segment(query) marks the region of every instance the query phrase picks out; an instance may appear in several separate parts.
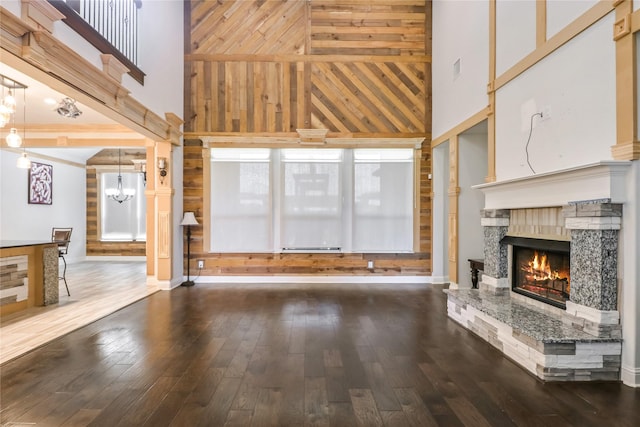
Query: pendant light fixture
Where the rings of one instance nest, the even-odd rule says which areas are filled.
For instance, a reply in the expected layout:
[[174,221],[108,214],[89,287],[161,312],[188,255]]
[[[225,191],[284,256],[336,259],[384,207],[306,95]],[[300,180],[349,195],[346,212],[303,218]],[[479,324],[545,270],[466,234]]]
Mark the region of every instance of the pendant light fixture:
[[[23,132],[24,138],[21,140],[18,134],[19,143],[20,142],[17,146],[22,145],[23,140],[25,141],[25,145],[23,147],[23,151],[21,157],[18,158],[16,165],[18,168],[27,169],[31,169],[31,160],[27,157],[26,148],[26,94],[23,89],[23,119],[24,123],[23,126]],[[12,129],[12,131],[16,131],[16,135],[18,130]],[[7,138],[7,142],[9,142],[8,137]]]
[[[27,86],[5,76],[0,73],[0,84],[2,87],[2,98],[0,102],[0,127],[3,127],[11,122],[12,126],[6,138],[6,142],[9,147],[16,148],[20,147],[22,144],[22,139],[15,126],[17,103],[15,95],[16,90],[23,90],[23,106],[26,111],[26,96],[25,94]],[[5,96],[5,88],[9,90]],[[26,126],[26,119],[24,122],[24,126]]]
[[129,200],[133,198],[135,194],[135,189],[131,188],[123,188],[121,172],[121,150],[119,147],[118,152],[118,171],[117,184],[116,188],[108,188],[104,191],[107,197],[121,204],[122,203]]

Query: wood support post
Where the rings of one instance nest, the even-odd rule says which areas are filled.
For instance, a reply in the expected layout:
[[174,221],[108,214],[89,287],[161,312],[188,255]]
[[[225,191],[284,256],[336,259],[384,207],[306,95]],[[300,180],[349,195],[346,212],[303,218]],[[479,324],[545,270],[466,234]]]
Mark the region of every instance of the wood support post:
[[448,227],[448,247],[449,275],[450,281],[457,283],[458,253],[458,204],[460,189],[458,185],[459,145],[459,137],[456,135],[449,140],[449,173],[450,171],[448,192],[449,202]]
[[[172,209],[174,191],[172,187],[172,172],[174,168],[182,166],[172,164],[172,146],[170,141],[155,141],[155,152],[153,169],[155,173],[150,179],[154,179],[155,191],[155,237],[156,235],[155,253],[156,275],[158,282],[167,284],[168,286],[172,276],[172,252],[173,245],[172,232],[173,228],[172,223],[173,214]],[[162,172],[159,167],[159,162],[162,158],[164,161],[166,176],[162,176]]]
[[633,5],[631,0],[625,0],[617,3],[615,10],[616,18],[613,29],[613,38],[616,44],[616,144],[612,148],[612,156],[618,160],[640,160],[640,141],[638,141],[637,120],[637,88],[635,52],[635,37],[631,29],[631,18]]

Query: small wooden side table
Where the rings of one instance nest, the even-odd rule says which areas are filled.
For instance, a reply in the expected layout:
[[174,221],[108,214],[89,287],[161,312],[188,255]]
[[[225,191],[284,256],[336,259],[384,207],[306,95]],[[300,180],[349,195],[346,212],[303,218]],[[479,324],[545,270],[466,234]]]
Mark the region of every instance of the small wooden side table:
[[471,275],[472,287],[475,289],[479,288],[478,287],[478,280],[479,276],[478,275],[479,271],[483,271],[484,269],[484,259],[468,259],[469,263],[470,263]]

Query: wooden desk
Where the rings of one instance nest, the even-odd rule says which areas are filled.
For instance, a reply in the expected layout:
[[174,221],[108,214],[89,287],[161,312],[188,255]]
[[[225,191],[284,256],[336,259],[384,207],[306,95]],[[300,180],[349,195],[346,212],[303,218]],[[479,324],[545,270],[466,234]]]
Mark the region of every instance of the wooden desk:
[[57,243],[49,241],[11,241],[5,240],[0,242],[0,315],[10,314],[30,307],[53,304],[58,302],[58,252]]
[[471,274],[472,285],[473,289],[478,288],[478,280],[479,276],[478,275],[479,271],[483,271],[484,269],[484,259],[468,259],[468,260],[470,264]]

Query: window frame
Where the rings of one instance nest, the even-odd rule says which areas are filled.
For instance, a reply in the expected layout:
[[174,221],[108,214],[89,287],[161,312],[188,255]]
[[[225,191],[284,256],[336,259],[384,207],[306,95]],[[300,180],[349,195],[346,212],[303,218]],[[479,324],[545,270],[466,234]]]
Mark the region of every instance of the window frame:
[[[108,166],[106,167],[96,167],[96,200],[97,204],[96,209],[96,225],[97,241],[104,243],[129,243],[146,242],[148,239],[148,231],[146,228],[146,211],[148,208],[146,205],[146,197],[144,191],[145,186],[142,185],[143,191],[137,191],[133,199],[122,203],[127,203],[140,197],[145,201],[145,211],[141,212],[145,225],[145,237],[140,239],[105,239],[103,236],[103,208],[104,204],[107,200],[103,188],[104,174],[117,174],[118,170],[117,166]],[[121,174],[135,174],[138,180],[143,179],[142,175],[136,170],[134,166],[122,165],[120,169]]]
[[[280,233],[279,224],[275,224],[272,230],[274,243],[273,250],[266,252],[241,252],[239,253],[273,254],[299,253],[303,254],[326,253],[349,254],[364,254],[368,253],[391,254],[414,254],[420,252],[420,232],[421,214],[420,209],[422,146],[425,138],[407,138],[405,139],[394,139],[372,141],[367,139],[365,143],[357,143],[358,139],[350,140],[349,144],[325,144],[320,148],[333,148],[344,149],[350,158],[350,163],[343,178],[353,181],[353,149],[363,148],[384,149],[410,149],[414,152],[412,157],[413,179],[412,209],[413,231],[411,236],[412,248],[405,251],[379,250],[353,251],[351,243],[353,231],[351,226],[342,229],[348,229],[348,233],[342,233],[349,241],[347,250],[344,246],[339,250],[316,250],[302,251],[296,250],[282,251],[280,243]],[[293,148],[315,148],[298,143],[281,143],[272,145],[245,143],[239,143],[232,145],[222,141],[218,142],[215,138],[203,138],[203,166],[202,170],[203,178],[203,252],[213,254],[229,254],[238,252],[219,252],[211,249],[211,150],[219,148],[268,148],[274,150]],[[351,224],[353,217],[353,183],[351,181],[349,194],[344,193],[342,197],[351,201],[347,204],[343,203],[343,220]],[[278,182],[280,178],[280,156],[272,156],[273,168],[276,172],[272,174],[272,181]],[[274,216],[280,214],[280,212],[274,212]]]

